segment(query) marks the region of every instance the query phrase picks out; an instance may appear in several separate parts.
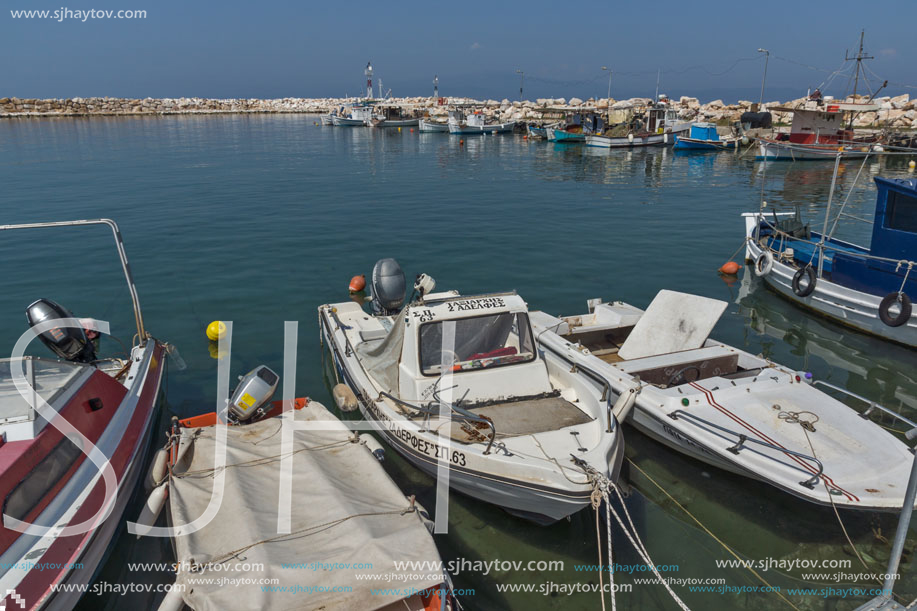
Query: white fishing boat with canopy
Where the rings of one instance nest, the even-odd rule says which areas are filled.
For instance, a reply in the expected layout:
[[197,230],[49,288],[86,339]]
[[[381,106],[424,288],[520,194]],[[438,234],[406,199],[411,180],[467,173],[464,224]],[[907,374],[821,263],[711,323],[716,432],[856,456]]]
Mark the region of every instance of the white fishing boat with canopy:
[[917,425],[868,400],[869,409],[863,415],[817,387],[861,399],[838,387],[813,379],[810,373],[795,371],[708,337],[726,306],[725,302],[663,289],[645,311],[621,302],[607,303],[591,299],[589,313],[558,318],[542,312],[531,312],[532,327],[546,360],[579,372],[597,390],[609,385],[618,403],[625,396],[635,404],[629,419],[638,430],[675,449],[704,462],[764,482],[812,503],[854,509],[892,511],[901,509],[913,455],[907,445],[867,417],[876,413],[902,421],[904,428],[914,430]]
[[414,288],[420,297],[405,304],[404,273],[393,259],[382,259],[373,270],[371,315],[353,301],[319,307],[321,334],[331,352],[336,374],[352,391],[364,416],[388,443],[419,469],[435,476],[440,465],[447,469],[451,488],[540,523],[551,523],[589,506],[592,487],[586,466],[615,482],[623,455],[623,441],[608,393],[537,353],[524,300],[513,292],[461,297],[456,291],[432,293],[433,280],[422,274]]

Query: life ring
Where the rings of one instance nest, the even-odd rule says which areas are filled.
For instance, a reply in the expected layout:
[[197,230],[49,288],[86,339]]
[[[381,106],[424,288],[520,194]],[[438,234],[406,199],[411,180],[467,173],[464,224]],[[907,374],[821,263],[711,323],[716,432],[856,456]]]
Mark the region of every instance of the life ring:
[[[910,319],[912,312],[912,303],[909,297],[905,293],[894,292],[885,296],[882,300],[879,307],[879,318],[887,325],[891,327],[898,327],[903,325]],[[896,303],[900,303],[900,310],[896,316],[892,317],[890,313],[890,307]]]
[[[807,297],[814,291],[817,279],[816,274],[812,267],[808,265],[807,266],[798,270],[792,279],[792,288],[794,293],[800,297]],[[801,286],[801,280],[804,275],[808,278],[808,283],[805,287]]]
[[760,253],[755,262],[754,269],[755,275],[761,277],[765,276],[772,271],[774,263],[774,257],[770,251],[765,250]]

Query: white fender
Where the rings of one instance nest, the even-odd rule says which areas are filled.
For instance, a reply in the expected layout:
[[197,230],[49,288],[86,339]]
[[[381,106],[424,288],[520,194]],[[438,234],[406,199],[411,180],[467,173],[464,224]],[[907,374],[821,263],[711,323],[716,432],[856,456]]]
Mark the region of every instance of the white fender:
[[153,490],[147,499],[137,520],[137,539],[150,531],[157,521],[168,496],[168,482],[165,482],[153,489]]
[[629,133],[627,136],[628,141],[631,143],[634,141],[634,137],[633,133]]
[[148,475],[146,484],[148,492],[165,481],[168,474],[168,465],[169,451],[164,448],[160,448],[155,454]]
[[611,411],[619,422],[624,422],[628,416],[635,404],[637,396],[640,391],[640,386],[634,386],[621,393],[621,394],[613,406]]
[[181,611],[184,607],[184,601],[181,595],[180,588],[175,584],[168,592],[158,607],[158,611]]
[[385,450],[377,440],[371,434],[360,434],[359,436],[360,442],[368,448],[371,452],[380,462],[384,460],[385,456]]

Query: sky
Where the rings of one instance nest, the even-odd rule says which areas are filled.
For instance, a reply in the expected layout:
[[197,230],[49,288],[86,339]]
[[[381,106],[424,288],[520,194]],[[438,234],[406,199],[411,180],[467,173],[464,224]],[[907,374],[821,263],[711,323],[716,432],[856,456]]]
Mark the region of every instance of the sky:
[[[310,2],[279,0],[256,3],[235,0],[22,0],[4,0],[0,20],[0,97],[41,98],[93,97],[204,97],[227,98],[331,97],[359,94],[363,88],[363,69],[370,60],[386,91],[397,97],[433,95],[433,75],[439,76],[439,95],[518,100],[523,71],[525,98],[606,97],[610,69],[612,98],[653,97],[659,73],[659,92],[674,98],[685,95],[708,101],[759,100],[766,56],[758,48],[769,50],[764,101],[794,99],[821,85],[825,94],[841,96],[853,89],[846,72],[827,81],[835,70],[854,66],[844,62],[845,52],[855,54],[861,28],[865,30],[865,46],[869,56],[866,88],[890,82],[880,95],[917,94],[916,0],[860,2],[809,0],[781,5],[731,1],[579,2],[432,2],[361,0]],[[13,18],[12,10],[146,10],[145,19]]]

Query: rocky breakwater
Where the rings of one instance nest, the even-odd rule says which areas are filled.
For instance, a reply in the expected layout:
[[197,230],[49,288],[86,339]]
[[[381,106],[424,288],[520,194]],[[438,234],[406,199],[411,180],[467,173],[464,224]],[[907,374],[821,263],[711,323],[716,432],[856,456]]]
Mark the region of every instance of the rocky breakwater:
[[[147,116],[185,114],[268,113],[324,113],[360,101],[355,98],[212,99],[204,98],[129,99],[123,98],[23,99],[13,97],[0,99],[0,118],[29,117],[106,116],[131,115]],[[653,102],[647,98],[614,99],[546,98],[520,101],[500,100],[478,100],[467,98],[447,98],[444,105],[439,103],[441,99],[425,97],[408,97],[385,100],[390,103],[437,117],[447,117],[449,104],[472,104],[483,109],[487,115],[501,121],[539,121],[545,118],[545,109],[588,107],[612,114],[612,120],[624,120],[629,110]],[[860,113],[855,120],[855,126],[917,129],[917,100],[912,101],[906,94],[893,97],[887,96],[873,100],[881,107],[877,112]],[[694,96],[668,100],[684,119],[731,124],[753,108],[753,102],[743,100],[729,105],[718,99],[703,104]],[[803,103],[805,98],[784,102],[773,101],[763,104],[761,110],[778,107],[794,107]],[[776,123],[790,123],[790,114],[774,111],[773,118]]]

